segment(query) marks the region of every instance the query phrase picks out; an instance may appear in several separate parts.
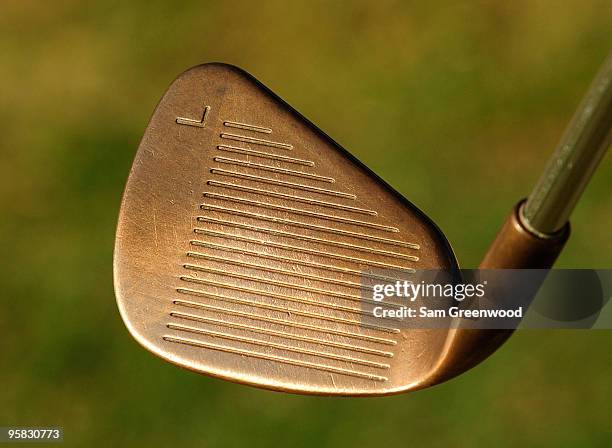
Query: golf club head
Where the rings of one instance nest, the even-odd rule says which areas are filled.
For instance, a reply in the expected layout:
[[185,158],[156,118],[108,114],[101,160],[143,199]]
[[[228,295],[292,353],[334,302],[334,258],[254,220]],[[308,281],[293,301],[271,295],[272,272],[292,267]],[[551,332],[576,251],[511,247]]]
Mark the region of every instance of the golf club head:
[[264,388],[301,393],[329,395],[385,395],[421,388],[440,381],[452,330],[440,329],[406,329],[363,325],[360,312],[360,289],[362,273],[369,268],[458,270],[456,259],[444,235],[425,215],[341,147],[247,73],[227,64],[205,64],[186,71],[173,82],[156,108],[136,154],[123,197],[117,231],[114,258],[114,282],[119,311],[130,332],[140,344],[163,359],[196,372]]

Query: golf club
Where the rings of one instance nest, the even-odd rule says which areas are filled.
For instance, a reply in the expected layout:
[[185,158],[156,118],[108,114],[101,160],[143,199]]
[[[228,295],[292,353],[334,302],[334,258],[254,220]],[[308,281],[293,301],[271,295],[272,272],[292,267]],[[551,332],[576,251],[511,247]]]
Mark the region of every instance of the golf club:
[[[183,73],[173,82],[157,106],[138,148],[123,196],[117,230],[114,257],[114,282],[119,311],[132,336],[149,351],[179,366],[219,378],[275,390],[309,394],[355,396],[387,395],[428,387],[450,379],[484,360],[510,336],[513,330],[409,329],[362,323],[361,294],[363,272],[371,268],[406,272],[431,269],[458,271],[459,265],[448,241],[438,227],[420,210],[249,74],[232,65],[202,64]],[[479,266],[484,269],[550,269],[569,237],[569,216],[610,142],[612,117],[612,60],[610,56],[594,81],[533,192],[515,206]]]

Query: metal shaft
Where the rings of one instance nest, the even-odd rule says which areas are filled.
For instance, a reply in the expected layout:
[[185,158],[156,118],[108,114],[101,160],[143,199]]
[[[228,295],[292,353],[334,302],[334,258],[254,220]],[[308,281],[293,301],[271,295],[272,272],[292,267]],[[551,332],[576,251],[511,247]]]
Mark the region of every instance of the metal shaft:
[[556,150],[522,210],[521,217],[523,224],[537,235],[543,236],[555,234],[563,228],[600,161],[611,143],[612,133],[612,52],[607,58],[567,128]]

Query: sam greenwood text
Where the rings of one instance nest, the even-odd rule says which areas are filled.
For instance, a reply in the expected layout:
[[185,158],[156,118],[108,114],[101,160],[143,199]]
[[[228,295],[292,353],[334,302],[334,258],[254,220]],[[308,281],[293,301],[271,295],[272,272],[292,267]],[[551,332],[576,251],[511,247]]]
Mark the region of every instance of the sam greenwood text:
[[523,306],[514,309],[461,309],[455,306],[445,309],[433,309],[423,306],[416,308],[405,306],[397,307],[399,308],[388,309],[382,306],[377,306],[373,308],[372,313],[376,318],[393,318],[397,319],[412,318],[444,318],[448,317],[455,318],[523,318]]

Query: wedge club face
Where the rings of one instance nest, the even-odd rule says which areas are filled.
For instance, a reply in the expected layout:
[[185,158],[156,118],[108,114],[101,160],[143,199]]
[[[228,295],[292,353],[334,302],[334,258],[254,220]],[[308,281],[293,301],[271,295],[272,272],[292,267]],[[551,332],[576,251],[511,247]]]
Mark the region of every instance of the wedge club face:
[[457,269],[457,261],[443,234],[423,213],[251,76],[234,66],[208,63],[189,70],[174,81],[158,105],[138,148],[122,201],[115,246],[114,265],[115,290],[120,313],[131,334],[143,346],[165,360],[197,372],[249,385],[290,392],[329,395],[385,395],[421,388],[439,381],[452,330],[436,329],[399,329],[362,325],[359,302],[361,273],[371,267],[397,269]]

